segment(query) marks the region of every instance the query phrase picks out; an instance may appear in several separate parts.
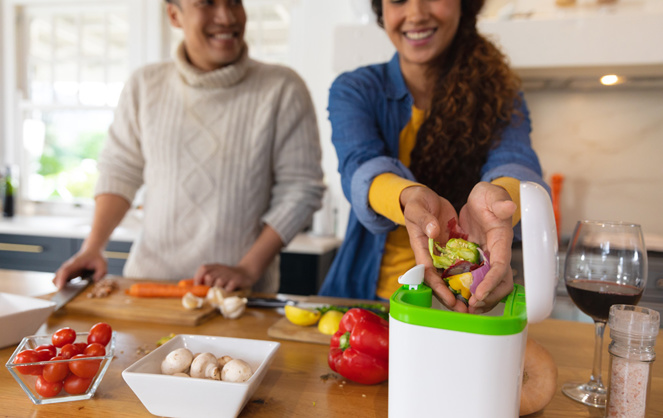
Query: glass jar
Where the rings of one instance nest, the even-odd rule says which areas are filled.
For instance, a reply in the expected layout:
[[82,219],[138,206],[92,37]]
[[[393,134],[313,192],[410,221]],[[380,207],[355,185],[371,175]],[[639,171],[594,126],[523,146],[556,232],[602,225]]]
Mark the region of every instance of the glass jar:
[[659,313],[651,309],[629,305],[613,305],[610,310],[608,325],[610,329],[610,336],[612,340],[609,346],[610,360],[608,379],[608,394],[605,417],[637,418],[646,416],[646,402],[649,395],[651,380],[652,365],[655,359],[655,353],[654,348],[659,329],[660,321]]

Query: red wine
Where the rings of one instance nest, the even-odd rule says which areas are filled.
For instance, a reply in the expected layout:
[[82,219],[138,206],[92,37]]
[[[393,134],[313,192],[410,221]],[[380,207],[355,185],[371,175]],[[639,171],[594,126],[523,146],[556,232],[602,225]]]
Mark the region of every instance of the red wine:
[[643,290],[633,286],[625,285],[609,282],[601,281],[579,280],[573,280],[565,284],[569,295],[579,309],[596,320],[601,321],[608,321],[610,307],[615,304],[623,304],[636,305],[639,301],[642,295]]

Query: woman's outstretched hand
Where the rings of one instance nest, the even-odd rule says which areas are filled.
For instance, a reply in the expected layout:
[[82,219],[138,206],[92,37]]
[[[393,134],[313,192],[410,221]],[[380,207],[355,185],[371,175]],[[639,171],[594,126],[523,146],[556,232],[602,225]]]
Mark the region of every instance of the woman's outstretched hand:
[[501,187],[484,182],[480,182],[474,187],[469,196],[467,202],[460,211],[459,225],[464,232],[468,234],[468,240],[478,244],[489,253],[490,261],[490,269],[472,297],[468,300],[470,313],[481,313],[489,311],[513,289],[513,276],[510,264],[511,260],[511,249],[513,238],[512,218],[517,208],[507,192]]
[[458,220],[458,215],[450,202],[427,187],[413,186],[403,190],[400,197],[400,201],[405,219],[405,225],[409,235],[410,243],[414,253],[416,262],[425,266],[424,281],[432,289],[435,296],[448,308],[460,312],[467,312],[468,308],[465,304],[457,300],[432,264],[432,260],[430,256],[428,243],[429,237],[445,244],[449,237],[449,232],[447,228],[448,221],[453,218]]

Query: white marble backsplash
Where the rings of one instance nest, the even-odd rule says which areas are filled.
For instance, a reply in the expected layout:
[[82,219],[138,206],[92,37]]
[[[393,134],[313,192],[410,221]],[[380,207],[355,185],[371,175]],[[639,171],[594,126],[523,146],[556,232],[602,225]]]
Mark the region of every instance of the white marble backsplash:
[[624,220],[641,224],[646,235],[663,235],[663,89],[645,90],[622,90],[616,91],[538,91],[526,92],[526,97],[531,113],[533,131],[532,136],[533,145],[539,156],[547,182],[553,173],[562,173],[565,177],[560,199],[562,223],[561,232],[564,237],[571,234],[578,219]]

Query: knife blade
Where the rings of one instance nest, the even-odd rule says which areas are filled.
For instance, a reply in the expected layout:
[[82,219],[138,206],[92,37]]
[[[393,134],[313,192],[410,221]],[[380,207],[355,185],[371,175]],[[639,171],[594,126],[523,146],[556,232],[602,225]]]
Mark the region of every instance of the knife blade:
[[51,301],[56,303],[54,310],[54,312],[60,309],[84,290],[90,283],[92,279],[88,276],[83,277],[78,277],[71,280],[62,288],[58,291],[51,297]]

